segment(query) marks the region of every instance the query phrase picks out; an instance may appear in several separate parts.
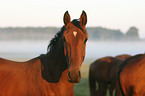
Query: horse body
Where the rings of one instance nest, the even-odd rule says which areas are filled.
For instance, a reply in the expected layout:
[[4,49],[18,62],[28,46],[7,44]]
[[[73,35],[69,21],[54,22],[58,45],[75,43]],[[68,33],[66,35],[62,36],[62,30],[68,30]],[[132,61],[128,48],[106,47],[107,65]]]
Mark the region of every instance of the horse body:
[[128,59],[120,66],[121,68],[119,75],[119,81],[120,87],[124,96],[145,96],[145,76],[144,72],[145,68],[145,55],[143,54],[139,54],[141,55],[137,55],[132,57]]
[[117,96],[116,93],[117,93],[116,90],[117,90],[116,87],[118,82],[118,78],[119,66],[122,64],[123,60],[117,58],[113,58],[115,59],[111,62],[111,65],[109,75],[109,80],[110,84],[109,88],[110,96],[113,96],[113,92],[115,91],[115,96]]
[[25,62],[16,62],[0,58],[0,96],[74,96],[73,87],[74,87],[74,83],[76,83],[80,82],[81,75],[80,68],[84,60],[85,54],[85,47],[87,39],[88,38],[87,33],[85,27],[87,20],[86,13],[83,11],[80,17],[80,21],[76,20],[70,21],[70,16],[68,12],[68,10],[64,15],[64,24],[65,24],[57,34],[51,41],[48,47],[48,52],[45,54],[40,55],[40,56]]
[[121,55],[116,56],[116,58],[123,60],[125,60],[130,57],[131,57],[131,55],[125,54]]
[[[109,82],[109,73],[111,64],[110,64],[112,61],[113,57],[105,57],[100,59],[99,59],[94,62],[90,65],[89,74],[89,80],[90,90],[91,96],[105,96],[107,91],[107,89]],[[96,88],[96,80],[98,84],[98,88]],[[97,89],[99,90],[96,90]]]
[[122,60],[120,63],[116,64],[114,64],[114,67],[113,65],[112,70],[116,73],[114,75],[115,79],[113,79],[112,78],[112,83],[113,81],[114,80],[115,82],[113,84],[115,89],[115,96],[122,96],[121,89],[120,91],[118,80],[118,75],[120,68],[119,66],[127,59],[131,57],[132,56],[127,54],[123,54],[121,55],[117,55],[116,58]]
[[[113,96],[113,92],[115,88],[115,95],[118,96],[119,96],[121,92],[120,91],[119,87],[118,86],[118,79],[117,79],[118,77],[119,67],[125,59],[129,58],[131,56],[129,55],[118,55],[120,56],[112,57],[104,57],[95,61],[95,62],[90,65],[89,75],[89,79],[90,89],[91,96],[106,96],[107,90],[108,87],[109,89],[110,96]],[[95,82],[99,83],[98,84],[98,88],[96,88]],[[97,89],[99,90],[96,90]]]
[[115,91],[115,96],[121,96],[121,92],[118,84],[118,73],[120,69],[119,68],[119,67],[122,63],[123,61],[130,57],[130,55],[126,54],[121,54],[123,55],[119,55],[115,57],[115,58],[111,63],[111,65],[109,75],[110,87],[109,88],[110,92],[110,96],[113,96],[113,91]]
[[60,82],[54,83],[50,83],[43,79],[41,73],[41,64],[40,59],[36,58],[32,60],[25,62],[15,62],[6,60],[1,58],[0,61],[0,90],[0,96],[33,96],[31,95],[38,96],[74,96],[73,89],[74,84],[69,82],[67,76],[67,69],[63,72],[59,81]]

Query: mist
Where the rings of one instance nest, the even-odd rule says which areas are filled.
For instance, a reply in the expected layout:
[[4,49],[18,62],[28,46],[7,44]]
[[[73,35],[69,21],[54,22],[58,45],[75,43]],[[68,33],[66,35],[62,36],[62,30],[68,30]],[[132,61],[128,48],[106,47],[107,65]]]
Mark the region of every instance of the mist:
[[[145,52],[145,45],[143,41],[133,41],[135,42],[127,41],[126,42],[124,41],[119,42],[113,41],[89,41],[87,42],[86,51],[86,55],[84,63],[87,64],[89,64],[99,58],[101,58],[107,56],[115,56],[123,54],[135,55],[138,54],[144,54]],[[41,54],[45,54],[47,51],[47,47],[49,43],[50,39],[48,40],[30,41],[29,40],[21,41],[0,41],[0,46],[1,44],[0,51],[0,56],[1,58],[5,58],[10,60],[21,61],[25,61],[36,57],[40,55]]]

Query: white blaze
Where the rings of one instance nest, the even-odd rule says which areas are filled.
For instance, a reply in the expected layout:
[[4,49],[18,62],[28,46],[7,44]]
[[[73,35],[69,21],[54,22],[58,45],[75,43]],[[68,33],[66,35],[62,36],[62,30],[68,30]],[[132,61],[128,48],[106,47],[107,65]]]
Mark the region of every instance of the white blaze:
[[77,33],[75,30],[73,33],[73,34],[76,38]]

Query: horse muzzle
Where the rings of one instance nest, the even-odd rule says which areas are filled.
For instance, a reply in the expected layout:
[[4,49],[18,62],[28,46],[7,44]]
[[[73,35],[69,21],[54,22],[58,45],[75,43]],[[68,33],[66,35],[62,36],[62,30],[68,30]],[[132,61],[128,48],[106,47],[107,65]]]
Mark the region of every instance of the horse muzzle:
[[72,83],[79,83],[81,78],[81,73],[79,69],[79,71],[75,70],[68,70],[68,81]]

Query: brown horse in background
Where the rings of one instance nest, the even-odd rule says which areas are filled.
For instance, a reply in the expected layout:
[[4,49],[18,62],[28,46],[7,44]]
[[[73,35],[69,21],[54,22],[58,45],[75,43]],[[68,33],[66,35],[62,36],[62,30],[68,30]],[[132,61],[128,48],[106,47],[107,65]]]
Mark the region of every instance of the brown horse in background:
[[[89,74],[89,79],[90,91],[90,95],[93,96],[106,96],[108,85],[110,84],[109,79],[109,74],[112,61],[116,59],[113,57],[104,57],[102,58],[101,58],[97,60],[90,65]],[[98,84],[97,89],[96,86],[96,81]]]
[[[91,96],[106,96],[107,90],[108,87],[109,89],[110,96],[113,96],[113,90],[115,89],[117,80],[118,73],[119,69],[118,69],[120,65],[123,61],[126,58],[124,57],[128,58],[129,55],[118,55],[120,56],[112,57],[104,57],[100,59],[97,60],[90,65],[89,74],[89,78],[90,92]],[[96,81],[98,84],[98,88],[96,88]]]
[[130,57],[132,56],[127,54],[121,54],[123,55],[119,55],[114,58],[117,58],[113,60],[111,64],[109,75],[110,87],[109,85],[110,96],[113,96],[113,91],[115,91],[115,96],[122,96],[121,93],[118,83],[118,73],[120,69],[119,70],[119,66],[123,63],[123,61]]
[[73,87],[74,87],[74,83],[76,83],[80,82],[81,74],[80,69],[85,56],[85,48],[88,37],[85,27],[85,26],[87,22],[87,16],[85,12],[83,11],[80,17],[80,20],[76,20],[76,19],[71,22],[69,12],[68,14],[68,10],[64,15],[64,24],[65,24],[52,40],[48,47],[49,51],[45,54],[25,62],[16,62],[0,58],[0,96],[74,96]]
[[130,57],[131,57],[131,55],[125,54],[121,55],[116,56],[116,58],[123,60],[125,60]]
[[120,67],[121,69],[119,73],[119,82],[120,88],[122,92],[123,96],[145,96],[145,54],[141,54],[134,56],[128,59],[124,62],[123,63]]

